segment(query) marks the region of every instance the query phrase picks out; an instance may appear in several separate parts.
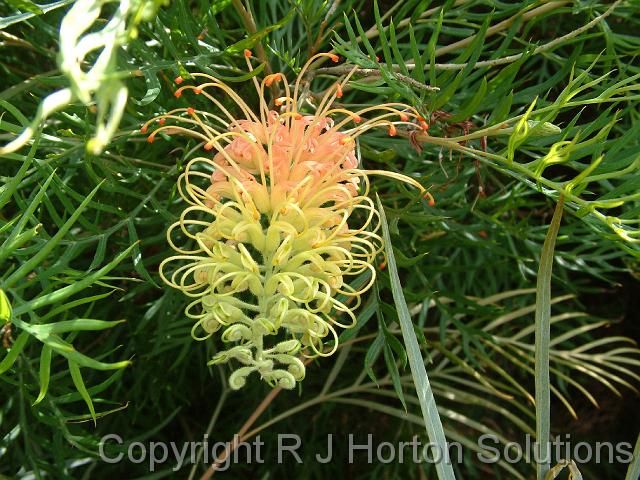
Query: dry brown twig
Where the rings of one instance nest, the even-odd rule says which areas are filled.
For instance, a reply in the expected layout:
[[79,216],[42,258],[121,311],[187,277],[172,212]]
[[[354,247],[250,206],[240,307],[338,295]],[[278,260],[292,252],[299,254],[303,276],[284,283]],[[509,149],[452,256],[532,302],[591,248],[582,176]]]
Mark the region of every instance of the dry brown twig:
[[[273,401],[282,391],[282,387],[277,387],[270,391],[247,419],[240,429],[234,436],[232,442],[229,442],[228,446],[220,457],[212,464],[209,467],[200,478],[200,480],[209,480],[215,473],[220,466],[235,450],[241,442],[252,436],[247,434],[251,427]],[[312,359],[308,359],[304,362],[306,367]]]

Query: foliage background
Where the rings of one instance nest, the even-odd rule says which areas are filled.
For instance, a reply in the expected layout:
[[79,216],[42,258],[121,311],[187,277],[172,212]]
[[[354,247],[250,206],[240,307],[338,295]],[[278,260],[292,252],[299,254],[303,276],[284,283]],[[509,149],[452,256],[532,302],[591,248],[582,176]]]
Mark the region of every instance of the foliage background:
[[[0,473],[13,478],[185,478],[192,466],[175,473],[168,464],[151,474],[146,464],[106,464],[95,457],[99,440],[106,433],[117,433],[128,441],[199,441],[207,431],[216,442],[230,440],[271,389],[255,380],[239,393],[226,390],[224,368],[206,368],[217,341],[193,342],[182,294],[160,284],[156,266],[169,254],[164,232],[182,210],[174,182],[195,144],[181,137],[148,144],[136,131],[151,116],[185,104],[173,96],[172,79],[185,70],[203,70],[229,79],[245,99],[257,100],[243,68],[242,48],[262,49],[272,71],[296,72],[312,52],[336,49],[346,60],[368,70],[353,82],[343,101],[352,108],[396,99],[409,102],[432,116],[429,139],[390,138],[380,131],[361,138],[362,165],[413,174],[435,195],[436,206],[414,202],[410,192],[392,181],[376,179],[373,184],[384,203],[404,292],[418,334],[447,437],[473,443],[481,432],[496,432],[506,440],[518,440],[535,426],[535,413],[528,396],[533,394],[533,331],[536,277],[541,249],[559,191],[570,195],[557,243],[553,280],[553,336],[561,340],[552,345],[553,431],[587,441],[625,441],[634,444],[640,426],[637,415],[638,351],[625,337],[638,338],[638,166],[640,162],[638,94],[639,8],[636,1],[616,2],[615,9],[585,30],[578,31],[611,6],[598,1],[415,1],[391,2],[303,0],[248,2],[257,33],[252,35],[240,1],[174,1],[135,23],[104,82],[122,78],[130,97],[117,131],[102,154],[91,153],[84,147],[95,133],[96,107],[78,101],[51,115],[27,147],[1,156],[2,287],[12,308],[11,329],[5,327],[0,384]],[[415,434],[424,436],[386,268],[380,268],[378,285],[360,312],[358,327],[344,335],[340,354],[313,363],[301,390],[277,394],[256,424],[268,448],[266,465],[236,465],[225,475],[238,478],[394,478],[432,478],[428,465],[347,463],[345,447],[333,464],[320,465],[312,460],[332,432],[344,448],[346,432],[381,441],[407,441]],[[65,0],[36,8],[29,1],[0,3],[1,144],[6,143],[32,119],[41,100],[70,82],[59,66],[60,25],[72,2]],[[532,478],[531,466],[517,465],[514,470],[474,463],[471,448],[463,464],[455,467],[460,478]],[[275,434],[297,432],[304,440],[305,465],[274,462]],[[626,465],[580,465],[586,478],[623,478]],[[318,92],[331,85],[339,71],[314,71],[311,89]],[[561,127],[548,136],[521,119],[537,97],[527,119]],[[114,14],[117,4],[97,2],[103,9],[92,31],[97,31]],[[622,218],[626,240],[615,233],[606,214]],[[477,130],[505,124],[507,128],[487,131],[486,154]],[[200,464],[190,475],[200,475],[207,466]],[[48,382],[47,394],[34,404]],[[88,404],[98,418],[94,426]]]

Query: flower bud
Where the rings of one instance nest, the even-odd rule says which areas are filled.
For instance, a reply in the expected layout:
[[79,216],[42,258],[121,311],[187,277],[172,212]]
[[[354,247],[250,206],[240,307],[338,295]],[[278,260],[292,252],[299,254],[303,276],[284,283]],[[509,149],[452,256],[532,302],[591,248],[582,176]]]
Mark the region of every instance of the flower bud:
[[256,367],[250,366],[242,367],[236,370],[230,375],[229,380],[229,385],[232,390],[237,390],[245,386],[246,382],[246,377],[254,371],[256,370]]
[[273,386],[277,386],[286,389],[290,390],[295,388],[296,383],[296,379],[292,374],[287,371],[283,370],[275,370],[268,374],[263,376],[265,380]]
[[222,325],[218,319],[217,315],[214,313],[209,313],[203,317],[200,324],[204,331],[208,333],[213,333],[220,329],[221,325]]
[[280,245],[281,241],[281,233],[279,229],[274,225],[270,225],[267,230],[265,245],[264,251],[265,255],[271,255],[277,250]]
[[252,338],[252,334],[251,330],[246,326],[242,324],[233,324],[227,328],[224,332],[221,337],[223,342],[236,342],[241,341],[248,340]]
[[288,260],[290,255],[292,251],[292,239],[291,235],[287,235],[278,248],[275,253],[272,259],[272,266],[278,266],[284,263]]
[[299,350],[301,345],[299,340],[295,339],[284,341],[277,344],[273,347],[272,351],[279,354],[283,354],[294,355]]
[[251,327],[252,329],[253,335],[262,336],[267,335],[271,335],[276,333],[275,325],[271,320],[264,317],[260,317],[255,319]]
[[243,244],[238,244],[238,248],[240,252],[241,261],[244,268],[252,273],[256,274],[259,273],[259,267],[247,249]]

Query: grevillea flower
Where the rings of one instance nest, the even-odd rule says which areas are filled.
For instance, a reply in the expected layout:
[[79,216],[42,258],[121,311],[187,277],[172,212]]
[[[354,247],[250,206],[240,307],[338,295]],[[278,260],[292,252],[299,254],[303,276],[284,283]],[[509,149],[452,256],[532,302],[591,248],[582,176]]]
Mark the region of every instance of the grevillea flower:
[[[337,60],[333,54],[319,54],[308,60],[292,88],[282,73],[268,75],[260,82],[253,76],[260,103],[257,114],[246,104],[236,91],[218,79],[202,73],[192,73],[199,85],[180,85],[174,94],[178,97],[190,90],[211,100],[216,111],[201,111],[190,107],[175,109],[148,122],[141,128],[144,134],[152,123],[159,126],[147,138],[151,143],[159,132],[185,134],[200,140],[205,151],[216,152],[213,156],[192,158],[177,183],[180,194],[189,205],[166,235],[171,246],[178,254],[164,261],[159,270],[164,281],[193,299],[184,312],[195,321],[191,336],[201,341],[220,331],[222,340],[231,347],[215,355],[209,365],[233,360],[241,365],[228,378],[231,388],[241,388],[253,371],[270,384],[290,389],[306,376],[302,356],[330,356],[338,346],[336,327],[349,328],[356,324],[355,309],[361,304],[361,295],[372,286],[376,273],[372,263],[382,248],[377,212],[369,195],[368,174],[381,174],[400,179],[424,191],[415,180],[397,173],[360,170],[356,153],[356,137],[372,128],[382,126],[395,136],[397,124],[412,129],[426,128],[426,123],[416,110],[399,102],[373,106],[354,112],[333,105],[353,72],[327,90],[311,115],[303,113],[302,78],[311,63],[325,55]],[[264,91],[276,81],[284,90],[284,96],[276,99],[274,109],[270,109]],[[242,118],[236,118],[218,98],[223,93],[235,103]],[[173,241],[176,234],[192,247],[180,247]],[[245,52],[248,67],[251,71],[250,52]]]

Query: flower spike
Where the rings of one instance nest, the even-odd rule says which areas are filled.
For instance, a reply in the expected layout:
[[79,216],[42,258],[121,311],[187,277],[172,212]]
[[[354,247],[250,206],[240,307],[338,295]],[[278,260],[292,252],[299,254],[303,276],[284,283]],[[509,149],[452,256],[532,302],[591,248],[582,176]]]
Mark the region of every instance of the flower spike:
[[[225,346],[208,364],[232,362],[238,366],[228,379],[232,389],[240,389],[254,372],[272,386],[293,389],[307,374],[301,357],[328,356],[338,349],[338,328],[350,328],[356,324],[355,309],[361,304],[361,296],[375,283],[376,257],[382,250],[378,212],[369,196],[369,175],[384,175],[416,186],[432,205],[433,197],[415,180],[399,173],[359,169],[356,153],[356,137],[373,128],[385,126],[392,137],[399,133],[398,127],[417,130],[424,120],[414,108],[396,102],[351,111],[333,106],[355,69],[328,91],[313,114],[300,111],[305,102],[300,87],[302,77],[312,63],[323,56],[339,62],[337,55],[323,53],[312,56],[302,68],[292,88],[282,73],[269,74],[260,81],[251,78],[261,102],[255,112],[236,91],[217,78],[201,73],[190,74],[205,83],[181,86],[174,92],[177,98],[188,88],[211,101],[216,111],[197,110],[192,107],[175,109],[157,118],[158,127],[146,138],[151,143],[158,132],[185,134],[198,139],[205,151],[215,151],[215,156],[191,158],[178,181],[178,193],[188,203],[179,220],[168,229],[167,240],[177,254],[163,261],[159,269],[162,280],[191,298],[184,315],[193,320],[192,338],[202,341],[218,333]],[[273,100],[279,111],[270,109],[264,90],[274,82],[281,82],[285,95]],[[230,111],[218,98],[218,92],[228,96],[238,107]],[[365,275],[365,285],[352,286],[349,279]],[[250,50],[243,51],[249,70],[253,71]],[[187,238],[186,246],[175,245],[174,237]],[[140,129],[143,133],[155,123],[151,120]],[[182,84],[182,77],[176,77],[175,84]]]

